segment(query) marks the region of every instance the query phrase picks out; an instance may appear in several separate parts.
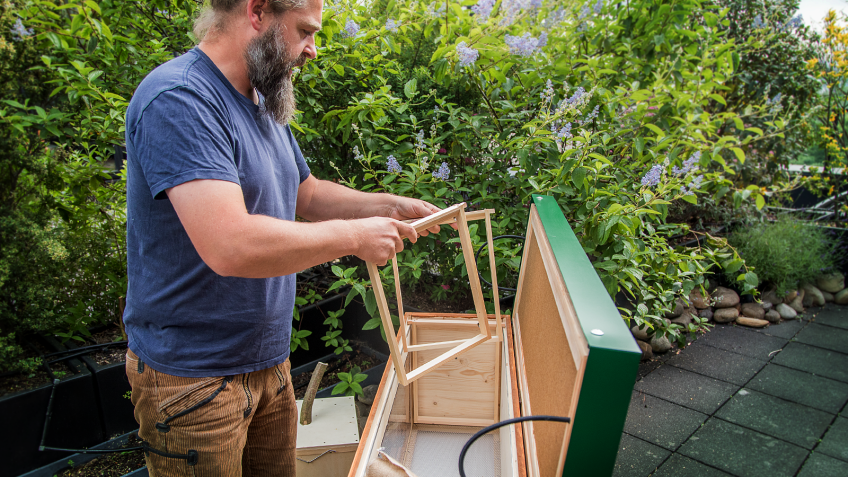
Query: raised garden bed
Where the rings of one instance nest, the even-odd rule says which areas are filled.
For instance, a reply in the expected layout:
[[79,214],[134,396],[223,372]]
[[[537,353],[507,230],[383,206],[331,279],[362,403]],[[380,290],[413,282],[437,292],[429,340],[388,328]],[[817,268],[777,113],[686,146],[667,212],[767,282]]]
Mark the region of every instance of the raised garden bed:
[[361,344],[356,344],[353,352],[347,352],[340,355],[329,354],[313,361],[292,369],[291,373],[296,399],[302,399],[305,393],[313,371],[318,362],[328,363],[328,368],[323,377],[316,398],[332,397],[332,389],[339,381],[335,373],[348,372],[355,366],[359,366],[363,373],[369,375],[367,379],[359,384],[364,387],[373,384],[379,384],[388,356]]
[[[46,447],[79,449],[92,446],[102,442],[104,438],[95,394],[92,374],[82,362],[76,359],[68,359],[63,366],[55,362],[49,366],[58,380],[55,386],[49,382],[44,382],[31,389],[14,391],[0,398],[0,415],[6,428],[10,431],[0,435],[0,447],[14,451],[14,458],[6,460],[5,465],[0,468],[0,477],[16,476],[65,457],[70,453],[49,450],[39,451],[44,431],[48,405],[53,394],[52,414],[44,443]],[[42,355],[61,348],[56,341],[47,340],[36,345]],[[22,384],[19,379],[6,389],[15,389]]]
[[[127,475],[148,475],[145,465],[144,455],[140,449],[135,451],[119,452],[104,454],[95,454],[81,453],[70,455],[50,464],[23,475],[20,477],[95,477],[119,477]],[[95,450],[112,449],[119,449],[137,447],[142,444],[137,436],[137,431],[133,431],[103,443],[90,448]]]

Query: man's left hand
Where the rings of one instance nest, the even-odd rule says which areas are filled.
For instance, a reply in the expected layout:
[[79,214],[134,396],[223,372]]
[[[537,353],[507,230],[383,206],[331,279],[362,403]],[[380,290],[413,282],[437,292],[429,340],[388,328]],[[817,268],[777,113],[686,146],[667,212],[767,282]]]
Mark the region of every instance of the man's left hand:
[[[396,196],[396,202],[390,210],[388,217],[403,221],[404,220],[417,219],[429,216],[440,211],[441,209],[430,203],[422,200]],[[436,225],[420,233],[421,236],[426,236],[430,233],[438,233],[440,230],[440,226]]]

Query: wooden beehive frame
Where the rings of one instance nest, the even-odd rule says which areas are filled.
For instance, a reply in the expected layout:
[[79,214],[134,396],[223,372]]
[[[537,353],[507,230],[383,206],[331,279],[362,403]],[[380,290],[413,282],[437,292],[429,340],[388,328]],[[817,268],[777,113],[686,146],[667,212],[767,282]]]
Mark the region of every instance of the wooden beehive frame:
[[[460,203],[447,208],[437,213],[411,223],[418,234],[435,225],[456,224],[470,284],[478,322],[479,333],[470,339],[413,345],[410,342],[402,301],[399,275],[396,256],[392,261],[396,289],[398,312],[400,322],[399,341],[392,336],[394,328],[389,308],[377,266],[371,262],[366,262],[382,322],[389,344],[392,361],[400,383],[405,386],[430,372],[454,358],[493,338],[501,336],[503,324],[500,309],[491,226],[492,209],[465,213],[466,203]],[[493,291],[496,325],[495,335],[491,334],[468,225],[468,220],[485,220],[488,249]],[[407,372],[404,364],[409,353],[440,348],[451,348],[436,358],[418,367]]]

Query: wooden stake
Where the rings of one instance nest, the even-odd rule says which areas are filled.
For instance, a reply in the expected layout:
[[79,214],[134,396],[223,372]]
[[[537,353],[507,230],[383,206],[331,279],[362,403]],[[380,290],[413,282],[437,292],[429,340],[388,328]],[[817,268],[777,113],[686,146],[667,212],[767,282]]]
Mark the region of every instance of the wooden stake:
[[[400,281],[397,256],[396,255],[392,262],[393,271],[394,277],[397,301],[398,315],[401,329],[406,330],[406,319],[403,307]],[[405,332],[401,334],[402,340],[402,347],[404,352],[408,352],[408,340]]]
[[461,245],[473,298],[481,335],[492,336],[488,326],[487,315],[481,287],[473,249],[473,245],[465,216],[464,208],[459,211],[458,221],[457,220]]
[[312,421],[312,409],[314,400],[324,374],[328,365],[325,363],[319,362],[316,366],[311,376],[309,384],[301,406],[300,425],[309,425]]
[[500,310],[499,293],[497,278],[496,265],[493,244],[491,221],[491,212],[488,208],[486,211],[485,220],[487,239],[487,243],[489,251],[489,258],[491,273],[491,280],[493,292],[493,298],[495,315],[497,324],[496,327],[496,336],[502,336],[502,319]]
[[[405,386],[408,384],[407,378],[403,363],[400,359],[401,353],[398,348],[397,338],[395,334],[390,312],[385,295],[378,268],[373,262],[366,262],[382,323],[383,323],[385,335],[390,348],[390,354],[400,383]],[[405,328],[401,327],[400,332],[402,342],[407,342]]]

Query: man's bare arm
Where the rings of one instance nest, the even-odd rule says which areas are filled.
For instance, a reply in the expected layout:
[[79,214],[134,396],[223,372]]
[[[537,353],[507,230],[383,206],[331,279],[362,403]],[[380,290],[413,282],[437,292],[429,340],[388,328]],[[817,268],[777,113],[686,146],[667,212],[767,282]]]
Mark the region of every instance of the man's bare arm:
[[[262,278],[290,274],[345,255],[355,255],[367,261],[384,264],[403,248],[403,237],[415,242],[417,236],[413,228],[407,224],[388,217],[375,217],[352,220],[331,220],[313,223],[293,222],[260,215],[252,215],[247,212],[240,186],[231,182],[216,180],[194,180],[167,190],[168,196],[199,255],[212,270],[221,275],[254,278]],[[312,192],[311,202],[318,200],[305,210],[303,217],[313,221],[332,215],[324,209],[328,206],[321,185]],[[339,209],[350,217],[360,217],[351,212],[352,205],[346,204]],[[366,203],[365,207],[381,207],[378,201]],[[360,192],[353,196],[357,200],[370,195]],[[351,200],[349,196],[343,194],[340,200]]]
[[[399,220],[414,219],[428,216],[439,211],[439,208],[425,201],[387,194],[361,192],[329,181],[320,180],[311,175],[299,188],[297,206],[297,214],[306,220],[315,221],[360,218],[377,216],[388,217]],[[428,231],[436,233],[440,227],[436,226]]]

